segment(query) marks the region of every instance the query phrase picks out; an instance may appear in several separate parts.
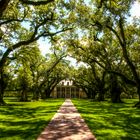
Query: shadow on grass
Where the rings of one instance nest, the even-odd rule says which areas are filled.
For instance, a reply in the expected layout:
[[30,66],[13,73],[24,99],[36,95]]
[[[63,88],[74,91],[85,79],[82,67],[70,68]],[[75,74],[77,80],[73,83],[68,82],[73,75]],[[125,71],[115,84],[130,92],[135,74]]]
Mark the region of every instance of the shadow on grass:
[[[4,121],[2,122],[5,123],[7,123],[7,125],[18,126],[18,129],[0,129],[0,134],[1,132],[0,139],[2,139],[2,138],[6,140],[9,139],[14,139],[12,140],[16,139],[27,140],[32,140],[36,138],[43,129],[48,122],[49,121],[42,120],[38,120],[40,121],[34,121],[30,122],[26,121],[16,122],[10,122],[8,123]],[[25,125],[29,125],[28,126],[27,128],[23,130],[23,129],[20,128],[25,127]]]
[[57,100],[51,101],[53,100],[47,100],[49,101],[33,102],[27,103],[15,102],[9,103],[9,106],[6,106],[0,107],[0,140],[14,140],[18,139],[23,140],[35,140],[38,136],[44,129],[45,127],[56,112],[57,110],[63,102],[62,100]]
[[140,138],[140,110],[132,107],[134,103],[133,101],[127,103],[119,104],[114,104],[107,102],[92,102],[85,100],[73,100],[73,102],[76,106],[78,110],[81,114],[85,120],[91,130],[99,140],[139,140]]

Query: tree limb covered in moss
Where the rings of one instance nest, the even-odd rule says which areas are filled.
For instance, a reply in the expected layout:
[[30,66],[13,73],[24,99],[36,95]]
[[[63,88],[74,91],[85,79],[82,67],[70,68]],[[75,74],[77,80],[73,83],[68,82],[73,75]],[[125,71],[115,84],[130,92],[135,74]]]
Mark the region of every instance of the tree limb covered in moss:
[[136,82],[127,78],[125,75],[116,71],[111,70],[107,70],[108,73],[112,73],[120,77],[126,84],[130,84],[131,85],[136,86]]
[[0,68],[4,66],[2,65],[4,65],[9,54],[14,50],[20,47],[21,46],[27,45],[35,41],[36,41],[41,37],[51,37],[51,38],[57,34],[62,33],[60,32],[65,32],[65,31],[73,29],[74,28],[64,28],[61,30],[54,32],[45,31],[40,34],[38,34],[38,29],[46,23],[48,19],[46,19],[43,21],[35,27],[34,32],[29,39],[22,41],[19,42],[8,48],[4,54],[3,55],[2,59],[0,61]]
[[56,1],[54,0],[43,0],[39,1],[41,0],[36,1],[28,0],[18,0],[20,1],[24,4],[32,5],[36,6],[43,5]]

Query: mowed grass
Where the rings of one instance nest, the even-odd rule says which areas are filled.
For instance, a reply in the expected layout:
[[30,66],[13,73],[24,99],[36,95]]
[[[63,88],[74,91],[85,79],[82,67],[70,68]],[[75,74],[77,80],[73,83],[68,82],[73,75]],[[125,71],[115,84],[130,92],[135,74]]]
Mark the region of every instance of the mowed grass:
[[115,104],[107,102],[108,101],[102,102],[92,102],[88,100],[75,100],[74,98],[73,102],[77,108],[79,112],[85,120],[87,124],[95,136],[96,136],[97,140],[140,140],[140,109],[135,108],[131,107],[139,100],[123,100],[127,103],[115,103]]
[[7,102],[10,104],[7,106],[0,106],[0,140],[35,140],[38,136],[44,129],[45,127],[59,108],[64,101],[64,99],[49,99],[45,101],[29,102],[11,102],[11,100],[7,100]]

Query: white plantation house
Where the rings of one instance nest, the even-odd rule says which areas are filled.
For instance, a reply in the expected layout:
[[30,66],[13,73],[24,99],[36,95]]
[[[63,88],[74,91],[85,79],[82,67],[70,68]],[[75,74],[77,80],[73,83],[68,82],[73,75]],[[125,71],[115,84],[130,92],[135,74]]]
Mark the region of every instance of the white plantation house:
[[52,93],[51,92],[51,97],[56,98],[85,98],[87,97],[85,93],[82,89],[77,87],[74,85],[72,80],[62,80],[54,89]]

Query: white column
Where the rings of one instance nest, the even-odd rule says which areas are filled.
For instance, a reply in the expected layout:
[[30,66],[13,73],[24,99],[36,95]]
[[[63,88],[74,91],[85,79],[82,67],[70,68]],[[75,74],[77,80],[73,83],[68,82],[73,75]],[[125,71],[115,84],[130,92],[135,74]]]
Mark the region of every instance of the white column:
[[64,92],[65,90],[65,99],[66,97],[66,86]]

